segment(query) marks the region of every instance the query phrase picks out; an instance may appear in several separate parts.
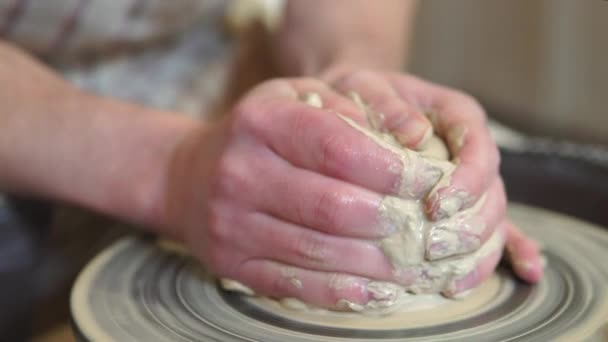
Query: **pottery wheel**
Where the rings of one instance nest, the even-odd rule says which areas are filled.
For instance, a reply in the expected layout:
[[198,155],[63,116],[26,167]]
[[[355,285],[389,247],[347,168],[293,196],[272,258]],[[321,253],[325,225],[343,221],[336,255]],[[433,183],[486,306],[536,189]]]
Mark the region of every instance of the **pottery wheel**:
[[443,301],[433,308],[417,307],[405,312],[384,317],[366,317],[351,313],[306,312],[295,315],[275,302],[262,298],[255,298],[223,290],[201,270],[197,263],[188,256],[160,247],[152,240],[129,238],[119,241],[97,257],[80,275],[72,293],[71,306],[75,330],[80,339],[96,341],[344,341],[354,340],[395,341],[407,340],[476,341],[523,340],[527,341],[570,340],[608,340],[608,231],[560,214],[521,205],[511,204],[508,215],[523,229],[542,244],[547,261],[546,276],[540,284],[530,286],[518,281],[506,270],[502,269],[464,299]]

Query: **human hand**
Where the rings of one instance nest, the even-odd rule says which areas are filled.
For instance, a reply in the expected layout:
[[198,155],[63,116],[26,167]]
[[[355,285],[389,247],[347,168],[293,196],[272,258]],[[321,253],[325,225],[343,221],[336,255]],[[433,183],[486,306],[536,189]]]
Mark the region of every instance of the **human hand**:
[[[268,81],[250,92],[223,122],[207,130],[201,130],[185,139],[174,158],[167,188],[167,225],[177,227],[177,234],[206,266],[218,276],[237,280],[261,294],[279,297],[295,297],[312,304],[335,308],[341,299],[362,305],[375,297],[367,288],[371,279],[394,280],[392,266],[375,242],[389,233],[391,227],[378,212],[385,193],[393,193],[400,180],[402,164],[398,157],[369,140],[339,117],[336,113],[355,118],[365,118],[354,103],[336,93],[323,83],[310,79]],[[302,95],[317,93],[323,102],[323,109],[310,107],[301,100]],[[428,179],[421,187],[431,188],[436,180]]]
[[[265,83],[251,92],[235,109],[230,118],[210,132],[201,132],[188,139],[175,160],[173,176],[175,180],[168,210],[176,225],[183,227],[182,237],[205,263],[219,275],[241,281],[260,293],[280,297],[295,297],[317,305],[335,307],[340,299],[363,305],[377,296],[366,288],[371,279],[397,281],[393,268],[377,245],[369,240],[385,237],[390,231],[390,225],[378,214],[383,194],[394,194],[400,187],[403,164],[396,156],[367,139],[334,114],[339,113],[365,123],[365,115],[351,102],[338,95],[321,83],[310,80],[281,80]],[[318,93],[322,99],[325,109],[312,108],[297,100],[306,93]],[[420,193],[428,192],[437,180],[414,178]],[[191,184],[192,179],[200,179],[198,187]],[[200,159],[203,155],[214,156],[207,159]],[[471,274],[466,279],[479,277]]]
[[[349,68],[334,68],[323,75],[343,95],[357,93],[371,111],[384,114],[382,122],[373,123],[376,127],[395,136],[404,147],[420,150],[428,140],[431,123],[425,119],[428,115],[436,134],[444,139],[457,166],[451,176],[450,182],[439,186],[428,194],[425,203],[429,218],[435,223],[427,238],[426,255],[428,260],[437,262],[458,255],[466,255],[479,250],[495,234],[503,235],[506,240],[507,249],[515,271],[522,278],[531,282],[537,282],[543,274],[538,247],[509,222],[505,215],[506,200],[502,181],[498,172],[499,154],[486,126],[485,114],[477,102],[468,95],[423,81],[414,77],[397,73],[380,73],[369,71],[353,71]],[[497,244],[494,251],[484,254],[483,260],[475,260],[477,270],[444,288],[446,294],[455,294],[476,286],[492,273],[501,256],[502,244]],[[477,214],[470,214],[472,207],[483,198]],[[418,271],[408,273],[419,281]]]

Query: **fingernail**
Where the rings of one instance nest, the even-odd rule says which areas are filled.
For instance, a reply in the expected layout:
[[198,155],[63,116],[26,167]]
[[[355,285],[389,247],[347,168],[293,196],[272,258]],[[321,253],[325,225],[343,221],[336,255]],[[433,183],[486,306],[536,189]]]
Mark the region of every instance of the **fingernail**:
[[359,277],[340,274],[332,274],[329,280],[328,287],[336,293],[339,299],[335,302],[335,307],[342,310],[361,311],[366,303],[370,300],[369,295],[367,291],[367,287],[369,280]]
[[451,217],[458,212],[464,208],[471,200],[471,196],[469,196],[467,192],[460,190],[456,190],[449,194],[442,197],[439,195],[439,199],[434,203],[436,204],[430,206],[430,212],[432,220],[437,221],[445,219]]
[[542,257],[538,263],[533,262],[528,260],[513,260],[511,263],[517,275],[526,281],[533,283],[538,282],[542,278],[544,271],[546,267],[546,258]]
[[363,311],[364,307],[363,305],[352,302],[345,299],[339,299],[336,304],[336,308],[340,310],[348,310],[356,312],[360,312]]
[[444,288],[441,292],[441,294],[448,298],[455,299],[462,298],[472,291],[470,284],[473,280],[471,279],[472,275],[468,274],[464,276],[448,278],[447,283]]
[[426,258],[431,261],[437,260],[449,257],[473,252],[481,247],[481,237],[486,228],[485,221],[480,217],[470,213],[476,213],[476,207],[462,211],[450,219],[440,222],[431,228],[426,243]]
[[465,290],[469,288],[468,283],[468,274],[467,276],[449,281],[449,283],[441,293],[445,296],[449,298],[454,298],[456,297]]
[[310,92],[311,93],[306,93],[302,96],[302,100],[307,104],[313,107],[317,108],[321,108],[323,107],[323,103],[321,98],[319,94],[318,93]]
[[337,301],[336,305],[339,309],[350,310],[358,312],[366,310],[384,310],[398,303],[399,299],[406,295],[406,291],[404,287],[390,282],[372,281],[367,284],[366,291],[369,299],[364,303],[359,304],[349,300],[341,299]]
[[524,273],[524,274],[529,272],[533,269],[534,265],[529,261],[523,260],[517,260],[512,263],[514,268],[516,269],[517,273]]
[[428,158],[431,158],[439,160],[446,160],[444,161],[450,160],[451,154],[446,144],[439,137],[435,136],[431,136],[424,144],[423,146],[419,146],[417,149],[420,153],[422,155]]
[[401,295],[405,293],[405,289],[401,286],[394,283],[388,282],[373,281],[368,284],[366,289],[368,292],[369,296],[372,300],[386,302],[390,302],[394,303]]
[[434,131],[432,126],[428,126],[421,139],[418,143],[416,147],[416,149],[421,149],[430,141],[434,134]]
[[462,125],[457,126],[453,127],[447,132],[446,139],[452,148],[455,153],[458,153],[462,148],[464,144],[466,135],[467,134],[467,130],[466,126]]
[[393,134],[400,144],[411,148],[418,149],[425,145],[433,134],[433,129],[427,121],[416,119],[411,120],[407,120],[399,130],[393,133]]
[[450,196],[439,201],[438,212],[438,218],[441,219],[447,218],[452,216],[456,213],[462,209],[464,202],[462,198],[457,196]]

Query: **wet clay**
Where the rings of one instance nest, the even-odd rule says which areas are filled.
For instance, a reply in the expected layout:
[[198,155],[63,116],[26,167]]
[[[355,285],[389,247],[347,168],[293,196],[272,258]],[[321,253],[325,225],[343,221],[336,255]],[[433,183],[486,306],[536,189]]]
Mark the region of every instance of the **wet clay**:
[[333,327],[363,329],[398,329],[429,326],[447,322],[456,317],[472,316],[483,310],[503,292],[507,293],[512,288],[500,289],[501,283],[498,275],[494,275],[479,287],[471,291],[465,298],[457,299],[448,299],[442,296],[434,294],[423,294],[409,297],[408,305],[401,306],[399,310],[387,315],[370,314],[369,312],[338,312],[307,305],[299,301],[291,299],[275,300],[264,297],[252,297],[246,300],[265,311],[270,312],[280,317],[288,317],[292,320],[304,323]]

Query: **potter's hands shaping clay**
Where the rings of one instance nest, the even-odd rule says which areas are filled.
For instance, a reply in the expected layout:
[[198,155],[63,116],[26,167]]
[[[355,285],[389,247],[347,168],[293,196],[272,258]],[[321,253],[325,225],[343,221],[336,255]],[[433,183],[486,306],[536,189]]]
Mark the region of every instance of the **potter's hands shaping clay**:
[[[527,238],[505,219],[505,196],[501,178],[498,172],[499,154],[486,126],[486,119],[482,107],[470,96],[454,90],[427,82],[411,76],[398,73],[384,73],[362,70],[338,65],[326,71],[322,77],[344,95],[358,93],[370,111],[379,113],[385,118],[365,127],[378,128],[395,136],[402,145],[419,150],[427,144],[436,144],[436,139],[429,138],[431,134],[402,135],[395,126],[407,128],[413,125],[423,127],[420,120],[421,113],[427,113],[437,134],[444,138],[455,166],[450,177],[439,183],[424,199],[424,205],[430,222],[441,222],[452,217],[461,220],[462,212],[479,205],[480,199],[486,201],[480,208],[481,222],[454,225],[450,228],[439,224],[432,228],[426,241],[426,255],[429,260],[440,260],[454,255],[471,252],[479,248],[501,227],[506,227],[507,249],[516,273],[526,281],[537,282],[543,274],[537,245]],[[462,289],[474,286],[482,277],[470,277],[456,288]],[[483,268],[487,273],[493,269],[487,262]],[[404,195],[402,191],[397,197],[408,198],[409,194]]]
[[[365,118],[365,114],[352,100],[339,94],[322,82],[310,79],[271,80],[258,86],[236,105],[231,114],[216,126],[186,137],[172,163],[167,209],[170,225],[179,228],[182,240],[206,266],[220,277],[233,279],[249,287],[259,294],[277,297],[294,297],[315,305],[334,308],[346,302],[361,305],[384,295],[368,286],[370,279],[394,280],[393,267],[376,242],[395,232],[395,227],[389,218],[379,214],[385,195],[398,191],[404,171],[402,159],[359,132],[337,114],[355,118]],[[421,195],[431,190],[441,174],[429,171],[428,177],[412,177],[410,186]],[[421,172],[435,168],[432,164],[421,158],[412,160]],[[304,103],[301,96],[315,93],[307,100],[311,103],[323,100],[323,109]]]
[[[494,269],[508,226],[505,222],[481,247],[471,252],[450,249],[440,260],[429,262],[423,239],[412,240],[412,250],[389,254],[415,234],[402,234],[400,219],[426,222],[421,199],[445,181],[454,164],[425,154],[404,149],[397,140],[388,142],[364,126],[379,118],[369,119],[368,106],[361,96],[345,97],[320,81],[309,79],[287,79],[266,82],[253,90],[238,104],[227,118],[216,126],[186,137],[172,163],[167,209],[170,225],[180,228],[181,238],[208,268],[219,276],[236,280],[261,295],[296,298],[317,306],[349,309],[387,308],[406,296],[405,291],[436,292],[448,289],[454,293],[476,284]],[[473,221],[477,210],[483,211],[491,202],[489,198],[470,210],[462,210],[448,219],[446,227],[459,227]],[[418,210],[402,210],[404,205],[418,205]],[[404,212],[423,213],[415,219]],[[449,253],[462,255],[445,258]],[[397,267],[402,261],[406,267]]]

